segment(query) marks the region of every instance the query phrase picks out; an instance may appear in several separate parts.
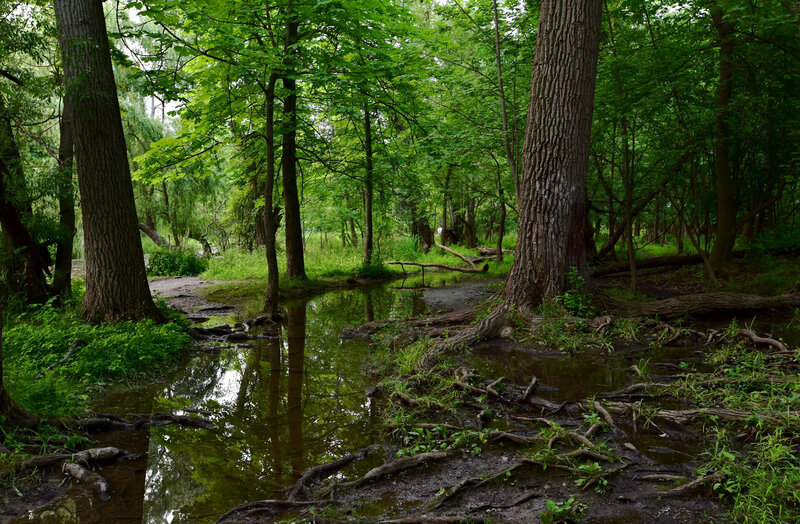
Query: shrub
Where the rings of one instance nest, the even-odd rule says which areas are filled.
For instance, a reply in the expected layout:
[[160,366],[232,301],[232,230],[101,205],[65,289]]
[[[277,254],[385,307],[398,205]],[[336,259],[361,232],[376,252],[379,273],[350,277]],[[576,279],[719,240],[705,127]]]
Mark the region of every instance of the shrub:
[[201,273],[207,269],[207,262],[199,257],[191,251],[178,249],[171,249],[156,252],[150,255],[148,269],[148,274],[155,276],[195,276]]

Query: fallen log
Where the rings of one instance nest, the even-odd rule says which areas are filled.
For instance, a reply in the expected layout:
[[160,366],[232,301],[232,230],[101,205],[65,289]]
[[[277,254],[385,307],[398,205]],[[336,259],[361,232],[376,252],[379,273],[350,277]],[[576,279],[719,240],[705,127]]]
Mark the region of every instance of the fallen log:
[[[702,263],[702,257],[699,255],[671,255],[669,256],[655,257],[636,261],[637,270],[644,269],[666,267],[672,267],[697,264]],[[592,270],[590,276],[595,277],[630,271],[630,266],[628,260],[618,261],[603,265]]]
[[388,265],[400,265],[403,270],[406,265],[425,268],[428,267],[436,268],[465,273],[483,273],[488,271],[490,265],[486,264],[480,268],[474,267],[463,267],[432,263],[423,263],[407,261],[391,261],[385,263]]
[[664,318],[680,316],[686,314],[702,315],[712,313],[750,311],[787,307],[795,307],[800,306],[800,294],[787,294],[768,297],[756,295],[725,292],[710,292],[706,293],[684,295],[667,299],[648,302],[623,302],[601,294],[595,295],[599,303],[605,308],[619,315],[631,317],[644,316],[656,316]]

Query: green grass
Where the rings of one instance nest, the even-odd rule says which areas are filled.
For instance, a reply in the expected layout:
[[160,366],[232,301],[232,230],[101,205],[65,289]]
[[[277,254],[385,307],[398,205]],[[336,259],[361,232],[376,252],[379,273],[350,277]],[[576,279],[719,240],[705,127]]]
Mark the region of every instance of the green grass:
[[[33,308],[23,313],[7,318],[3,335],[5,379],[7,388],[14,399],[30,412],[44,416],[66,416],[81,413],[87,408],[89,398],[104,388],[137,380],[157,374],[173,364],[190,347],[191,341],[185,333],[186,322],[162,303],[158,305],[172,321],[159,326],[149,321],[94,325],[86,323],[79,315],[79,305],[82,297],[79,292],[73,301],[62,307],[47,305]],[[40,375],[48,366],[62,360],[73,341],[80,338],[88,344],[77,348],[70,361]]]
[[[312,235],[307,241],[305,253],[305,266],[308,280],[302,281],[289,279],[285,277],[286,264],[284,252],[279,252],[280,292],[282,298],[315,294],[325,289],[346,285],[349,278],[384,278],[401,277],[401,266],[377,264],[367,267],[362,266],[362,252],[360,248],[344,247],[338,242],[330,242],[324,246],[318,236]],[[263,247],[251,253],[231,250],[211,258],[208,269],[200,275],[203,279],[229,281],[205,288],[200,292],[210,300],[237,305],[246,317],[257,316],[263,309],[264,296],[266,289],[266,259]],[[426,254],[417,249],[414,239],[401,237],[384,242],[376,254],[381,256],[383,261],[407,261],[453,265],[464,265],[461,260],[434,247]],[[508,275],[514,256],[507,253],[502,264],[489,260],[487,273],[471,274],[425,270],[425,285],[439,285],[444,282],[453,283],[468,278],[499,278]],[[406,288],[422,285],[422,272],[420,267],[404,266],[409,275],[403,283]],[[459,246],[447,246],[462,254],[474,256],[476,251]],[[512,247],[517,238],[514,234],[504,238],[504,244]]]

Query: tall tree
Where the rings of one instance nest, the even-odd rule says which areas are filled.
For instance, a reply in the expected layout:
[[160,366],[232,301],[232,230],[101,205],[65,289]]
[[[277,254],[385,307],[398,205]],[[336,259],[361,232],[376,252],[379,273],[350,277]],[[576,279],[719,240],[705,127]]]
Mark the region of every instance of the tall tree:
[[574,267],[585,272],[586,260],[584,232],[586,212],[586,185],[602,14],[602,0],[544,0],[541,6],[536,52],[534,58],[530,101],[520,183],[518,241],[513,265],[504,289],[504,302],[478,324],[440,343],[421,360],[421,365],[428,366],[440,351],[472,343],[498,333],[512,308],[524,315],[532,315],[535,306],[564,292],[568,284],[568,271]]
[[601,0],[546,0],[542,3],[533,72],[519,199],[520,211],[516,257],[505,287],[506,299],[523,310],[530,310],[544,299],[551,298],[563,292],[567,286],[567,273],[572,266],[585,271],[585,251],[584,234],[586,207],[586,184],[601,22]]
[[125,319],[159,318],[160,314],[153,302],[147,281],[131,179],[102,3],[94,0],[54,0],[55,11],[64,68],[66,94],[74,99],[72,130],[81,201],[86,261],[86,292],[84,304],[84,316],[91,321],[117,321]]

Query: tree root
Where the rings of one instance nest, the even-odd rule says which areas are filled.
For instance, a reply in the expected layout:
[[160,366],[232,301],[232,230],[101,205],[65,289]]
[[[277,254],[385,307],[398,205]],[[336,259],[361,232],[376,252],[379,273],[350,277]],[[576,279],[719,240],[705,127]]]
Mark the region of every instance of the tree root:
[[245,503],[230,510],[216,520],[214,524],[220,524],[228,522],[237,523],[244,521],[247,519],[259,517],[274,517],[278,515],[282,512],[299,508],[306,508],[330,503],[332,501],[298,501],[276,500],[264,500],[250,503]]
[[695,480],[681,486],[660,493],[659,496],[662,497],[681,496],[693,493],[703,488],[725,480],[726,474],[721,471],[717,471],[717,472]]
[[[793,411],[781,412],[780,415],[722,408],[696,408],[683,410],[654,410],[654,417],[681,425],[686,425],[699,418],[715,417],[732,422],[745,422],[754,418],[773,425],[780,425],[786,422],[786,418],[800,418],[800,411]],[[635,411],[640,407],[638,403],[627,403],[618,402],[609,404],[614,408]]]
[[523,394],[522,401],[526,401],[537,391],[538,387],[538,378],[535,376],[533,376],[531,381]]
[[24,461],[16,465],[11,469],[0,472],[0,480],[5,479],[16,471],[34,468],[39,468],[59,465],[69,461],[76,463],[84,463],[106,461],[114,459],[132,459],[137,457],[135,455],[131,455],[126,451],[113,447],[104,447],[102,448],[93,448],[75,453],[64,453],[41,455],[31,457]]
[[787,347],[779,341],[772,338],[765,337],[761,337],[752,331],[747,329],[741,329],[737,332],[751,341],[755,344],[764,344],[769,345],[777,349],[782,352],[789,351]]
[[288,500],[293,502],[298,500],[298,497],[302,496],[307,498],[309,495],[309,489],[312,484],[320,482],[326,478],[338,472],[353,463],[365,459],[371,453],[380,448],[377,446],[372,446],[362,449],[352,454],[348,455],[330,463],[321,465],[311,468],[304,473],[291,490],[288,496]]
[[400,391],[396,391],[391,395],[397,398],[407,405],[414,407],[422,407],[429,408],[433,407],[442,411],[447,411],[447,408],[442,404],[430,399],[420,399],[412,397]]
[[397,459],[371,470],[363,477],[355,481],[339,484],[338,483],[337,488],[359,487],[376,479],[423,465],[427,463],[444,459],[453,455],[453,451],[447,451],[443,452],[433,452],[423,453],[409,457]]

